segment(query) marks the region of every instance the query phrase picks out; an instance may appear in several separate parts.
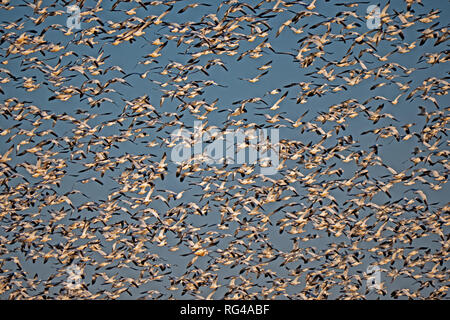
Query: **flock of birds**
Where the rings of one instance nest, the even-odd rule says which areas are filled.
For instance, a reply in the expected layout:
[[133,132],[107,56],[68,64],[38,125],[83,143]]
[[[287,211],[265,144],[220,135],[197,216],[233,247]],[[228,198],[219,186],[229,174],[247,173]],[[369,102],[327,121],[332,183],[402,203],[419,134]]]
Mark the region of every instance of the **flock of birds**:
[[[450,222],[447,183],[449,171],[447,141],[449,76],[446,71],[448,30],[442,10],[416,0],[381,2],[378,28],[367,28],[369,1],[283,0],[190,2],[173,0],[61,1],[0,1],[2,19],[0,33],[0,294],[3,299],[131,298],[142,299],[360,299],[371,298],[448,299],[449,279]],[[201,133],[230,130],[280,129],[279,162],[276,175],[261,175],[257,163],[204,163],[190,160],[178,165],[171,160],[171,132],[177,129],[193,130],[193,121],[202,121]],[[369,264],[379,266],[382,284],[374,290],[367,286]],[[80,29],[70,28],[65,24],[71,4],[80,7]],[[80,269],[79,287],[67,286],[67,267]],[[132,61],[133,54],[139,54],[140,60]],[[432,4],[446,6],[443,0]],[[241,148],[251,147],[247,140]]]

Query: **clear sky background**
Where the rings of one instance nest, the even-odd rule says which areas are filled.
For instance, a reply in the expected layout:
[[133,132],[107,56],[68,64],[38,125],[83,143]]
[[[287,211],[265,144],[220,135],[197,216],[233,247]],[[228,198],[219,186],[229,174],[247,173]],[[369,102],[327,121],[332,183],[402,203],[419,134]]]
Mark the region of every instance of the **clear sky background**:
[[[33,53],[27,56],[6,53],[10,43],[24,32],[31,35],[53,24],[66,25],[67,14],[46,17],[44,23],[37,25],[29,18],[39,16],[22,1],[13,2],[13,10],[0,10],[1,36],[12,33],[9,38],[0,44],[3,64],[18,80],[2,83],[0,127],[3,131],[18,124],[11,132],[0,136],[0,155],[27,138],[20,130],[32,130],[33,115],[25,115],[23,120],[14,120],[4,112],[6,100],[14,97],[47,112],[82,119],[89,115],[98,115],[86,123],[92,128],[122,116],[126,102],[146,95],[161,117],[153,129],[138,120],[152,120],[148,117],[137,118],[128,107],[128,117],[119,125],[106,126],[100,131],[80,139],[87,157],[82,159],[67,147],[76,134],[77,125],[70,121],[43,120],[36,132],[52,129],[62,145],[53,148],[56,153],[52,158],[66,160],[65,174],[57,186],[28,195],[13,195],[9,198],[35,199],[35,205],[20,211],[2,204],[3,213],[0,219],[2,280],[17,268],[9,258],[18,257],[26,274],[22,279],[24,287],[27,279],[37,286],[27,294],[39,296],[47,282],[53,284],[45,296],[55,298],[64,286],[68,261],[51,258],[45,264],[41,255],[69,242],[67,238],[55,232],[47,243],[22,250],[18,235],[34,231],[42,237],[46,232],[51,213],[63,209],[67,210],[66,216],[58,222],[67,228],[77,222],[101,216],[105,205],[115,202],[107,197],[122,187],[116,180],[130,165],[130,161],[120,165],[102,175],[94,170],[81,171],[106,149],[101,144],[90,146],[90,153],[86,148],[89,141],[102,141],[101,136],[123,135],[131,125],[146,135],[131,141],[116,142],[108,151],[109,160],[126,155],[154,155],[150,158],[157,164],[166,153],[168,166],[164,180],[157,179],[153,196],[168,194],[157,190],[168,189],[178,193],[186,190],[181,199],[169,201],[170,208],[191,202],[203,207],[209,201],[210,209],[205,217],[190,213],[185,222],[199,238],[205,239],[210,231],[224,235],[208,256],[200,257],[190,268],[186,267],[192,256],[184,238],[178,251],[170,251],[180,240],[175,233],[166,232],[167,245],[159,247],[152,237],[161,230],[154,218],[148,219],[156,226],[147,237],[145,254],[154,255],[154,265],[163,265],[165,275],[156,281],[149,281],[138,288],[130,287],[131,298],[143,297],[143,292],[155,290],[161,293],[147,297],[171,298],[196,298],[190,294],[183,294],[183,284],[178,285],[178,290],[168,290],[172,279],[178,279],[185,273],[194,278],[219,258],[218,250],[229,250],[239,224],[234,222],[228,224],[228,231],[217,228],[225,202],[202,198],[205,189],[199,185],[203,176],[213,174],[205,171],[181,181],[176,175],[177,165],[170,160],[171,150],[164,141],[179,125],[158,130],[161,124],[176,119],[171,113],[177,114],[186,128],[193,127],[196,117],[187,110],[181,111],[179,100],[166,98],[160,107],[163,90],[176,90],[171,74],[164,75],[160,73],[171,61],[186,65],[192,57],[190,53],[202,50],[183,43],[177,47],[177,40],[170,40],[153,63],[144,66],[145,56],[157,48],[150,43],[159,38],[164,42],[166,35],[181,35],[171,31],[174,23],[197,22],[210,13],[216,13],[218,1],[204,1],[212,6],[200,6],[180,14],[179,10],[193,1],[178,1],[163,19],[163,24],[149,26],[142,37],[131,43],[125,41],[115,46],[105,33],[97,34],[93,47],[76,43],[85,31],[99,23],[82,21],[80,30],[71,35],[50,28],[45,34],[45,40],[65,47],[57,52]],[[350,98],[362,103],[375,96],[382,96],[392,101],[402,92],[396,84],[383,78],[370,77],[351,87],[341,77],[330,83],[316,72],[330,61],[343,59],[353,42],[351,34],[345,42],[332,39],[324,48],[325,54],[304,69],[291,55],[277,54],[265,47],[260,58],[252,59],[248,55],[237,61],[240,54],[259,45],[265,38],[275,51],[297,54],[299,47],[298,41],[309,34],[324,35],[326,26],[311,29],[315,24],[334,17],[343,10],[353,10],[362,19],[346,18],[361,26],[351,30],[361,34],[369,31],[364,20],[367,6],[374,4],[383,8],[387,3],[370,1],[355,8],[346,8],[334,5],[335,1],[317,0],[315,11],[322,15],[302,18],[294,27],[306,26],[304,33],[297,35],[287,27],[276,37],[279,26],[305,7],[301,5],[294,5],[283,12],[267,13],[268,37],[239,41],[238,55],[214,54],[199,57],[198,65],[205,65],[211,59],[220,58],[228,70],[216,65],[207,70],[209,74],[189,72],[188,81],[213,81],[221,86],[205,86],[201,95],[185,101],[203,100],[210,104],[218,98],[217,109],[207,114],[207,124],[223,128],[227,118],[226,109],[235,109],[239,100],[260,97],[271,107],[287,89],[289,94],[277,110],[260,109],[264,104],[248,103],[244,114],[232,118],[271,127],[262,113],[273,115],[284,111],[283,117],[294,121],[307,110],[304,121],[314,122],[320,114]],[[403,30],[404,40],[381,40],[375,51],[381,58],[403,43],[417,45],[407,53],[396,52],[388,57],[388,62],[415,69],[410,75],[399,68],[392,70],[396,81],[409,84],[410,88],[400,97],[395,105],[388,101],[369,101],[365,106],[373,111],[383,102],[383,111],[392,115],[398,122],[385,117],[375,124],[363,113],[352,119],[346,118],[346,129],[327,139],[323,146],[327,148],[334,146],[341,137],[350,136],[357,142],[349,150],[369,154],[373,145],[378,144],[378,155],[386,166],[407,174],[421,167],[439,172],[447,180],[448,170],[440,162],[433,165],[422,163],[413,168],[410,159],[415,148],[426,149],[416,135],[408,140],[383,139],[372,133],[361,135],[365,131],[393,124],[404,137],[403,125],[412,123],[411,132],[420,132],[425,123],[425,117],[418,114],[422,105],[429,112],[437,110],[432,102],[421,99],[418,92],[412,99],[405,100],[409,93],[429,78],[448,79],[448,69],[445,63],[428,64],[423,54],[438,53],[447,49],[447,42],[434,46],[436,39],[432,39],[420,46],[420,30],[439,22],[439,28],[446,28],[450,8],[447,1],[433,0],[413,7],[416,16],[439,9],[439,18],[430,23],[418,22]],[[55,67],[60,56],[72,50],[79,56],[69,55],[61,58],[61,65],[78,65],[87,57],[107,57],[100,69],[118,65],[127,75],[126,80],[129,84],[114,83],[107,87],[116,90],[92,98],[108,97],[114,102],[103,101],[100,107],[90,107],[87,98],[76,95],[67,101],[49,100],[55,88],[38,69],[28,67],[24,59],[33,57]],[[279,233],[279,221],[289,212],[300,212],[311,204],[307,197],[308,190],[302,181],[290,184],[300,196],[296,198],[264,204],[264,213],[269,214],[287,202],[299,202],[294,208],[287,207],[271,215],[264,237],[280,252],[290,252],[293,247],[293,238],[299,239],[299,245],[306,253],[311,247],[322,253],[333,245],[342,243],[351,247],[354,239],[344,234],[337,237],[308,223],[301,234]],[[421,189],[427,195],[430,215],[448,204],[449,188],[444,182],[439,190],[432,190],[429,185],[417,181],[415,185],[395,184],[389,191],[391,198],[379,191],[371,201],[379,205],[397,202],[405,205],[410,198],[418,205],[413,188]],[[92,275],[99,271],[117,278],[137,278],[144,268],[122,258],[123,266],[118,267],[119,261],[97,269],[77,256],[73,262],[83,266],[84,280],[91,293],[112,287],[100,279],[92,285]],[[348,275],[360,274],[383,258],[382,249],[372,253],[369,249],[380,245],[372,241],[361,241],[358,248],[360,264],[348,268]],[[105,30],[110,30],[109,22],[118,22],[130,18],[124,11],[140,6],[136,3],[121,3],[114,12],[110,10],[112,2],[102,1],[103,11],[96,13]],[[312,147],[320,141],[321,136],[290,126],[289,122],[282,119],[279,134],[281,140],[298,141]],[[421,284],[407,276],[400,276],[393,282],[384,271],[381,277],[387,290],[385,297],[373,291],[368,293],[367,298],[389,298],[393,291],[408,287],[413,293]],[[216,299],[224,298],[231,277],[237,276],[246,264],[240,263],[234,267],[227,265],[212,271],[221,287],[211,296]],[[33,154],[22,154],[14,150],[8,163],[24,176],[29,187],[41,183],[43,177],[32,177],[19,163],[37,164],[37,157]],[[289,286],[285,291],[293,297],[304,289],[307,270],[321,270],[326,260],[306,262],[297,257],[289,266],[292,270],[299,266],[304,270],[297,286]],[[438,236],[429,231],[429,235],[409,243],[397,242],[394,246],[405,247],[405,253],[421,247],[420,256],[429,248],[433,253],[442,249]],[[268,263],[265,268],[274,271],[275,277],[247,275],[257,285],[271,287],[276,279],[293,278],[278,259]],[[342,176],[321,176],[318,181],[349,179],[360,169],[353,161],[345,163],[334,157],[319,167],[324,169],[332,165],[343,170]],[[122,236],[131,241],[141,227],[125,210],[117,210],[107,224],[118,227],[123,220],[137,229],[127,229]],[[308,97],[306,103],[297,104],[296,100],[302,91],[299,86],[285,87],[298,82],[310,82],[310,89],[327,83],[324,95]],[[333,188],[331,192],[342,211],[349,206],[348,200],[358,198],[356,190]],[[131,207],[134,197],[145,198],[146,194],[129,192],[116,203],[133,214],[141,215],[146,206]],[[86,195],[70,194],[75,211],[66,203],[51,205],[45,204],[46,192],[61,196],[73,190],[79,190]],[[294,160],[287,160],[283,170],[269,178],[280,179],[291,169],[296,168],[305,175],[316,170]],[[87,79],[77,71],[66,70],[61,74],[69,79],[62,86],[80,87]],[[391,173],[383,166],[370,166],[369,171],[370,181],[389,181]],[[112,252],[112,242],[106,240],[102,223],[92,223],[98,229],[93,234],[107,254]],[[36,212],[41,222],[26,229],[20,227],[12,229],[14,211],[26,221],[34,221]],[[148,10],[137,8],[135,16],[141,18],[162,13],[168,6],[148,6]],[[386,63],[366,53],[360,58],[368,69],[378,68]],[[107,74],[89,75],[89,79],[97,79],[103,84],[113,77],[124,77],[119,71],[111,70]],[[255,84],[239,78],[252,78],[263,72],[257,68],[270,61],[272,68]],[[154,208],[163,218],[169,209],[163,201],[155,199],[147,207]],[[29,93],[20,85],[26,77],[32,77],[41,87]],[[388,14],[405,11],[406,5],[401,1],[392,1]],[[337,298],[349,290],[349,286],[335,285],[329,298]],[[240,182],[229,179],[225,185],[231,196],[250,187],[232,190]],[[93,261],[103,261],[101,255],[88,248],[82,253]],[[449,101],[447,95],[435,96],[444,115]],[[20,147],[21,151],[55,136],[33,137],[34,142]],[[241,22],[235,32],[248,35],[251,31],[247,22]],[[437,150],[447,150],[447,136],[441,133]],[[357,65],[335,68],[334,74],[363,67]],[[326,132],[334,128],[335,122],[316,123]],[[359,214],[358,221],[375,212],[366,206]],[[402,269],[402,261],[391,265],[382,265],[385,270]],[[10,187],[24,182],[22,177],[8,178]],[[93,203],[94,212],[78,208],[86,202]],[[273,2],[264,4],[257,10],[259,14],[274,6]],[[392,220],[417,218],[413,211]],[[367,224],[378,228],[380,224],[372,214]],[[416,273],[424,274],[433,268],[434,264],[430,263]],[[350,58],[358,54],[366,45],[356,45]],[[211,291],[207,285],[200,289],[200,296],[207,296]],[[18,19],[23,28],[5,28]],[[73,246],[80,246],[93,239],[74,240]],[[95,6],[96,1],[86,1],[82,11]],[[342,33],[342,26],[332,25],[332,34]],[[258,177],[253,186],[271,185]],[[92,181],[85,184],[80,181],[92,177],[99,179],[103,184]],[[69,238],[78,238],[83,232],[78,227]],[[258,252],[266,245],[252,243],[251,248]],[[341,257],[353,252],[346,247],[338,252]],[[228,6],[224,5],[216,14],[220,20]],[[242,207],[240,219],[252,219]],[[335,85],[344,85],[346,90],[332,92]],[[308,235],[319,235],[317,239],[301,242]],[[444,273],[448,263],[448,256],[440,266]],[[59,2],[54,9],[65,11],[65,7]],[[388,84],[371,90],[372,86],[382,82]],[[3,184],[0,188],[2,196],[8,192]],[[267,94],[274,89],[281,89],[277,95]],[[252,257],[249,264],[258,264],[258,258]],[[249,292],[259,292],[262,287],[255,286]],[[253,7],[260,1],[244,1]],[[364,280],[359,292],[364,293],[366,289]],[[448,239],[448,224],[442,227]],[[159,143],[151,148],[146,145],[153,141]],[[239,11],[230,15],[236,17],[244,14]],[[231,165],[225,170],[232,170],[239,165]],[[39,257],[34,263],[30,257],[34,255]],[[169,81],[167,88],[158,85]],[[323,207],[331,202],[324,198]],[[386,237],[392,237],[393,233],[386,231]],[[139,75],[148,71],[144,80]],[[7,298],[10,292],[6,292],[0,297]],[[237,200],[230,197],[230,206]],[[48,278],[60,271],[53,280]],[[52,2],[44,1],[43,8]],[[130,297],[124,292],[122,298]]]

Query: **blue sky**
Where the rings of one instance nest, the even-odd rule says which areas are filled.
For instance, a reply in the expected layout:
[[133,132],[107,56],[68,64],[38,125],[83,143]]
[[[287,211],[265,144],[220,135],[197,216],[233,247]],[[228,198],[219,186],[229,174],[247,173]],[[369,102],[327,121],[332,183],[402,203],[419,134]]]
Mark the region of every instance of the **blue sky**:
[[[263,103],[247,103],[245,113],[230,119],[272,127],[264,117],[282,112],[282,117],[295,121],[308,110],[303,121],[317,124],[327,133],[337,124],[333,121],[319,122],[319,116],[349,99],[373,112],[384,102],[383,112],[391,114],[396,120],[384,117],[375,123],[357,106],[357,117],[345,119],[345,129],[331,135],[321,146],[329,150],[345,137],[356,140],[343,155],[356,151],[367,157],[375,144],[384,165],[368,165],[368,177],[359,176],[360,187],[392,181],[392,174],[386,167],[417,177],[411,185],[396,183],[389,189],[390,197],[384,192],[378,192],[359,209],[358,215],[348,219],[365,220],[375,231],[384,221],[378,221],[376,206],[400,204],[412,208],[419,205],[415,188],[427,194],[429,208],[420,214],[413,211],[392,217],[385,230],[384,239],[395,239],[394,222],[403,221],[408,227],[443,210],[448,202],[446,155],[431,155],[433,164],[423,162],[413,167],[411,160],[415,148],[421,149],[423,158],[432,153],[416,135],[410,139],[380,138],[374,133],[361,134],[380,127],[395,126],[404,138],[403,125],[412,124],[410,131],[420,133],[426,125],[425,117],[419,114],[422,106],[429,112],[443,112],[430,122],[439,123],[447,115],[448,97],[436,94],[438,86],[447,93],[442,81],[428,93],[437,99],[440,109],[420,97],[421,91],[406,99],[413,90],[432,78],[445,81],[449,75],[444,62],[430,65],[423,54],[439,53],[445,57],[446,42],[434,46],[436,39],[430,39],[420,46],[420,31],[438,23],[434,30],[445,28],[450,6],[441,1],[428,1],[422,7],[414,3],[412,14],[417,17],[439,9],[439,17],[429,24],[420,21],[402,30],[404,39],[399,36],[387,36],[376,45],[376,54],[383,57],[399,46],[416,44],[408,53],[393,52],[385,62],[364,51],[359,59],[363,63],[340,67],[329,63],[340,61],[349,51],[357,36],[369,31],[365,19],[367,5],[375,4],[385,8],[386,2],[368,2],[351,9],[318,0],[314,11],[321,15],[301,18],[293,27],[304,27],[304,33],[296,34],[287,27],[276,37],[279,26],[305,8],[302,4],[285,7],[283,12],[268,13],[256,18],[264,21],[259,26],[263,31],[269,26],[268,35],[248,41],[246,37],[252,32],[249,22],[241,21],[232,41],[239,44],[236,55],[214,54],[199,57],[195,65],[206,66],[210,60],[220,58],[227,70],[216,64],[205,71],[209,74],[190,71],[179,83],[172,69],[167,75],[161,73],[170,62],[187,65],[193,54],[204,49],[193,45],[200,42],[199,32],[204,25],[192,25],[185,34],[192,34],[193,43],[176,44],[182,33],[172,31],[176,24],[205,21],[208,14],[215,13],[220,20],[229,6],[225,5],[217,11],[217,1],[204,1],[211,5],[192,8],[183,13],[177,12],[193,1],[176,1],[160,25],[151,24],[137,40],[113,45],[115,33],[92,36],[87,32],[96,26],[112,31],[111,25],[130,18],[125,12],[136,7],[135,23],[149,15],[159,16],[168,6],[148,6],[147,11],[136,3],[122,3],[112,12],[110,2],[100,3],[103,10],[95,14],[103,24],[83,18],[80,30],[66,36],[58,26],[45,32],[45,41],[65,47],[55,53],[45,49],[28,55],[7,54],[9,45],[26,32],[31,38],[53,23],[65,27],[67,17],[66,8],[60,4],[48,11],[61,10],[61,15],[48,16],[42,24],[36,25],[30,18],[39,16],[23,3],[10,10],[1,9],[3,65],[16,79],[2,72],[1,77],[9,78],[9,82],[0,84],[3,91],[0,121],[0,155],[27,138],[26,131],[32,130],[36,117],[16,109],[9,115],[5,112],[8,99],[16,98],[26,106],[33,105],[49,114],[64,115],[80,120],[91,117],[86,123],[96,131],[82,137],[76,130],[84,129],[80,121],[42,119],[35,133],[51,129],[56,135],[35,136],[31,142],[13,151],[9,165],[15,167],[21,176],[1,175],[11,187],[26,182],[31,190],[7,197],[9,204],[2,204],[1,236],[10,243],[1,247],[0,262],[4,261],[4,278],[16,267],[8,258],[18,257],[27,276],[16,276],[22,281],[34,281],[37,287],[28,294],[40,296],[46,282],[53,286],[45,295],[54,298],[63,287],[64,269],[70,260],[50,258],[44,265],[42,255],[69,244],[74,248],[88,243],[86,249],[80,250],[74,262],[84,266],[85,280],[91,294],[112,286],[100,280],[92,284],[92,277],[97,271],[118,278],[139,278],[140,273],[151,279],[148,270],[166,275],[128,289],[133,299],[144,296],[143,292],[155,290],[161,293],[149,297],[196,298],[192,290],[184,294],[182,283],[172,292],[170,279],[196,279],[197,273],[210,274],[221,286],[212,297],[218,299],[225,297],[231,277],[239,277],[241,272],[256,284],[250,291],[260,295],[263,287],[276,286],[274,280],[294,279],[291,271],[300,266],[302,270],[298,285],[290,285],[285,291],[294,298],[302,291],[309,273],[327,268],[342,272],[326,258],[305,263],[298,256],[286,267],[280,266],[282,259],[257,258],[258,254],[273,247],[274,252],[289,253],[297,244],[308,257],[311,249],[322,254],[335,245],[342,245],[337,251],[340,257],[356,254],[361,263],[347,269],[348,275],[358,275],[372,264],[382,261],[385,252],[403,247],[406,253],[418,248],[423,257],[428,249],[435,254],[444,248],[430,226],[412,244],[401,240],[385,245],[361,237],[358,250],[350,249],[356,239],[344,234],[338,236],[317,227],[311,217],[301,234],[293,235],[279,230],[288,213],[299,214],[311,205],[317,215],[330,203],[329,199],[313,203],[308,197],[308,186],[300,180],[288,184],[297,191],[298,197],[263,204],[264,214],[271,214],[269,225],[247,214],[234,195],[248,191],[246,197],[256,196],[255,188],[272,185],[260,177],[251,185],[240,185],[239,181],[215,176],[214,170],[204,170],[181,181],[176,175],[177,165],[170,160],[171,149],[165,142],[179,125],[157,128],[178,117],[185,127],[192,128],[196,117],[178,99],[160,98],[167,92],[194,81],[203,87],[200,95],[184,101],[202,100],[210,104],[217,100],[217,109],[207,114],[207,124],[223,128],[227,123],[227,109],[235,109],[239,100],[261,97],[270,107],[288,90],[288,95],[276,111],[268,110]],[[116,82],[107,87],[116,91],[90,97],[94,99],[109,98],[98,107],[90,107],[87,98],[76,95],[66,101],[51,98],[58,89],[39,68],[39,59],[54,68],[61,56],[61,65],[69,66],[60,74],[66,78],[65,86],[97,88],[95,82],[86,83],[87,78],[70,68],[100,56],[107,59],[94,70],[118,66],[125,72],[127,84]],[[353,178],[361,168],[354,161],[346,162],[336,156],[313,168],[307,168],[303,162],[286,158],[285,167],[271,178],[279,181],[296,168],[305,176],[321,168],[342,168],[342,175],[319,175],[316,186],[329,186],[342,215],[349,208],[351,199],[359,199],[358,187],[350,191],[337,187],[339,182]],[[142,238],[140,222],[130,218],[144,216],[147,207],[168,219],[176,207],[187,208],[186,237],[180,239],[179,234],[165,230],[167,244],[160,247],[154,238],[163,228],[151,215],[147,221],[152,227],[145,241],[146,250],[137,256],[154,258],[154,268],[133,264],[129,255],[134,239]],[[347,17],[348,22],[358,23],[360,27],[345,31],[341,25],[332,24],[331,35],[358,32],[344,35],[345,42],[333,37],[324,47],[324,54],[305,69],[291,55],[274,52],[297,54],[305,37],[314,34],[323,37],[327,26],[313,26],[335,16],[344,10],[355,11],[360,18]],[[128,172],[139,173],[139,184],[149,177],[150,164],[160,162],[164,154],[168,155],[165,179],[156,178],[154,195],[168,196],[164,189],[179,193],[186,190],[181,199],[169,201],[169,206],[156,197],[148,206],[138,202],[148,193],[124,192],[119,200],[114,193],[122,188],[119,177]],[[60,142],[49,158],[66,163],[58,185],[49,184],[40,176],[32,177],[26,169],[27,165],[40,163],[36,154],[19,153],[42,141],[55,138]],[[227,230],[219,229],[222,209],[233,205],[242,212],[238,218],[262,229],[260,242],[247,240],[249,249],[235,241],[246,239],[239,222],[229,222]],[[35,231],[40,238],[49,233],[51,214],[59,210],[68,210],[57,229],[62,230],[74,229],[73,233],[53,232],[49,241],[40,243],[33,248],[21,249],[20,234]],[[369,298],[389,298],[392,291],[406,288],[416,291],[419,283],[403,275],[391,282],[387,274],[393,269],[403,270],[401,260],[392,265],[384,264],[382,277],[388,293],[383,297],[374,292],[367,293]],[[292,126],[282,118],[279,129],[280,139],[312,146],[319,144],[322,136]],[[251,265],[261,264],[275,276],[259,277],[245,271],[248,266],[243,261],[235,265],[221,264],[221,254],[232,249],[248,257]],[[103,177],[98,170],[86,169],[106,152],[110,160],[130,155],[146,157],[141,171],[130,161],[112,164]],[[201,257],[189,268],[189,241],[218,237],[219,241],[207,256]],[[352,87],[344,79],[352,69],[383,70],[387,62],[393,64],[387,75],[369,77]],[[205,192],[200,182],[209,174],[219,186],[224,180],[227,191],[222,200],[201,199]],[[91,262],[105,260],[95,249],[97,239],[107,256],[119,247],[126,248],[121,267],[117,261],[95,269]],[[122,228],[123,242],[107,241],[108,228],[94,218],[104,216],[107,206],[118,206],[107,223],[111,229]],[[126,104],[145,95],[157,113],[139,114]],[[310,90],[324,85],[324,94],[307,97],[305,103],[295,103],[304,90],[290,83],[309,83]],[[261,57],[254,59],[247,55],[238,60],[240,54],[264,42],[270,43],[273,50],[263,48]],[[159,38],[167,44],[151,64],[144,64],[145,56],[157,48],[151,42]],[[88,79],[96,79],[102,84],[115,77],[125,77],[120,71],[111,70],[104,74],[88,74]],[[76,209],[64,202],[50,205],[45,201],[49,194],[67,195]],[[95,229],[92,240],[81,238],[83,228],[76,224],[88,220]],[[443,152],[448,142],[443,131],[428,143]],[[272,66],[258,82],[250,83],[240,78],[252,78],[263,72],[257,69],[270,61]],[[337,283],[330,291],[330,298],[341,297],[350,288]],[[26,77],[32,77],[40,87],[30,93],[21,86]],[[390,15],[407,10],[403,2],[393,1],[387,11]],[[316,72],[325,66],[339,76],[332,82]],[[431,176],[421,175],[419,169],[434,170],[446,179],[438,183]],[[370,45],[356,43],[349,57],[350,62]],[[187,203],[210,207],[204,216],[194,214]],[[132,138],[115,141],[108,148],[101,142],[113,135]],[[31,223],[28,227],[14,226],[14,214]],[[211,292],[207,280],[196,295],[207,297]],[[395,105],[391,103],[402,92],[396,82],[410,85]],[[431,262],[422,269],[413,269],[413,274],[425,274],[435,265]],[[7,25],[20,18],[24,28],[5,29]],[[77,43],[82,37],[95,39],[93,47]],[[257,15],[273,7],[275,2],[260,4]],[[10,205],[22,198],[30,200],[22,209]],[[86,1],[82,12],[95,6],[96,1]],[[274,212],[290,201],[299,204]],[[91,203],[93,210],[79,209],[81,204]],[[121,124],[104,125],[122,116]],[[332,88],[344,84],[345,90],[333,92]],[[0,190],[3,199],[9,190],[3,185]],[[81,182],[94,177],[103,183]],[[430,182],[441,185],[440,190],[432,190]],[[235,18],[244,15],[240,10],[229,15]],[[440,227],[448,238],[448,223]],[[376,96],[384,96],[387,100],[368,100]],[[201,83],[211,80],[218,84],[207,86]],[[153,128],[144,121],[157,120]],[[53,280],[48,278],[58,270],[60,274]],[[292,195],[292,191],[283,189],[283,196]],[[315,155],[306,152],[306,159],[312,160]],[[445,273],[446,260],[438,269]],[[256,15],[248,9],[243,9],[248,16]],[[276,96],[267,93],[276,89],[280,91]],[[224,169],[234,171],[238,166],[232,165]],[[303,242],[308,235],[319,237]],[[178,242],[179,251],[170,251]],[[221,267],[207,270],[213,263]],[[245,1],[255,7],[258,1]],[[364,282],[358,292],[365,293]],[[7,298],[10,292],[4,292],[1,298]],[[67,194],[76,189],[83,193]],[[384,81],[386,85],[371,89]],[[148,71],[146,79],[139,77]],[[38,257],[33,264],[31,256]],[[400,24],[397,16],[393,23]]]

